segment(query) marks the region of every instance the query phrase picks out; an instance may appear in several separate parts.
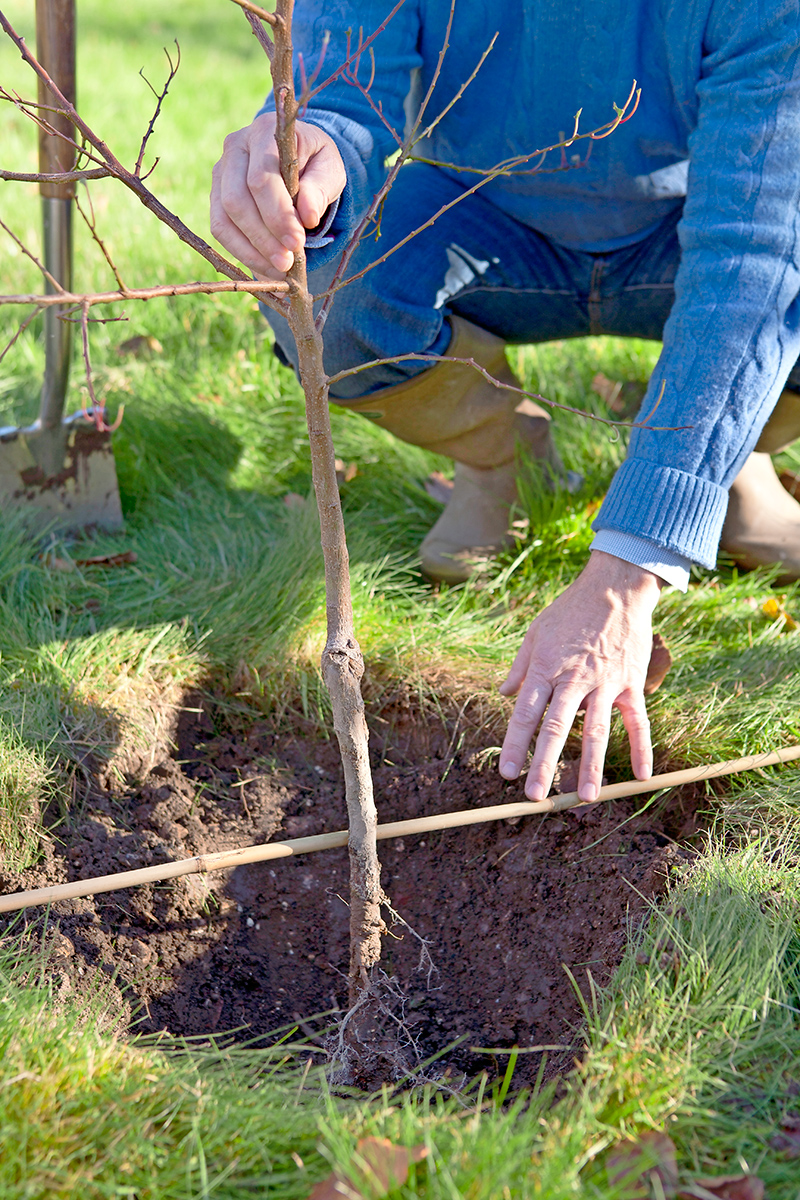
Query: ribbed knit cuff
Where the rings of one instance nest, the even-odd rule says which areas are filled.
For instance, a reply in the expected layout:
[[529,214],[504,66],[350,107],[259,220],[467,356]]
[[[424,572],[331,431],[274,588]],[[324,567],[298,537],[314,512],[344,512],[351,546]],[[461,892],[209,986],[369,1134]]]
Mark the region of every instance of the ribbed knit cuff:
[[691,562],[682,556],[665,549],[646,539],[629,534],[608,530],[600,530],[594,538],[589,550],[599,550],[650,571],[665,582],[683,592],[687,592],[690,575]]
[[728,502],[727,490],[709,481],[681,471],[642,459],[629,458],[619,468],[593,526],[593,530],[611,529],[643,538],[701,565],[713,568]]

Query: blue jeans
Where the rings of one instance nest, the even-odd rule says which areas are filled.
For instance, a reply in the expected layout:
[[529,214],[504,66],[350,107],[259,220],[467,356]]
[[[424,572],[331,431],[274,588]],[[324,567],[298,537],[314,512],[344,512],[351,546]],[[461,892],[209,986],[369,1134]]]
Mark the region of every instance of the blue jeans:
[[[510,342],[523,344],[600,334],[659,339],[674,301],[674,281],[681,255],[676,229],[681,213],[680,206],[636,244],[610,252],[590,253],[564,248],[505,215],[477,192],[455,205],[383,263],[336,295],[325,327],[325,369],[329,375],[372,360],[408,353],[446,354],[451,332],[445,318],[450,311]],[[425,164],[412,164],[401,170],[384,206],[378,239],[367,235],[354,255],[347,275],[362,270],[466,190],[443,173]],[[331,397],[344,404],[377,390],[403,382],[426,369],[428,364],[413,361],[378,367],[341,381],[331,389]],[[263,310],[274,330],[281,357],[296,367],[294,340],[284,319],[269,309]],[[337,261],[313,272],[313,257],[309,260],[311,290],[318,294],[326,290]],[[796,366],[787,385],[800,391],[800,371]]]

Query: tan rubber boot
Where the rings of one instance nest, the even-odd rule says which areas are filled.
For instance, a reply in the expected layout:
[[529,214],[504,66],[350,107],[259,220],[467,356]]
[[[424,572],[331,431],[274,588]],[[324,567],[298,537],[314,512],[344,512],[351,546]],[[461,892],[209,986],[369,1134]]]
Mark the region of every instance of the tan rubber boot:
[[733,557],[737,563],[748,569],[779,564],[785,569],[777,582],[786,583],[800,579],[800,505],[782,486],[769,456],[779,452],[800,437],[800,395],[787,390],[782,394],[755,448],[731,486],[727,513],[719,547]]
[[[444,511],[422,543],[420,554],[422,569],[432,579],[453,583],[465,581],[479,563],[491,557],[512,540],[508,532],[510,506],[517,500],[515,457],[517,444],[532,457],[542,461],[555,477],[564,478],[564,470],[552,440],[549,416],[532,401],[490,383],[473,367],[459,362],[442,362],[407,382],[375,393],[348,407],[364,414],[405,441],[456,460],[453,490]],[[519,386],[506,361],[502,339],[458,317],[450,317],[453,334],[447,353],[449,357],[473,360],[499,381]]]

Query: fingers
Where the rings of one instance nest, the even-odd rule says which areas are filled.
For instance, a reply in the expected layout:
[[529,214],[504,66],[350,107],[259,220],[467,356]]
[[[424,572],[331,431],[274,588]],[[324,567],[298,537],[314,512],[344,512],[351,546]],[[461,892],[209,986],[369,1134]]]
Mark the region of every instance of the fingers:
[[578,710],[584,701],[583,692],[566,686],[556,688],[552,694],[546,717],[542,722],[525,787],[525,795],[532,801],[544,800],[550,789],[559,759]]
[[264,138],[253,139],[248,146],[244,189],[234,161],[230,175],[231,187],[223,198],[227,212],[260,253],[268,257],[276,269],[286,271],[292,265],[293,255],[303,249],[306,234],[280,172],[280,165],[274,138],[270,136],[264,145]]
[[228,136],[222,157],[215,167],[212,178],[211,209],[211,232],[226,248],[259,276],[273,276],[290,270],[294,255],[304,247],[306,229],[316,226],[330,203],[341,194],[347,180],[340,155],[332,139],[314,126],[297,123],[300,182],[296,209],[282,179],[274,133],[275,114],[263,114],[249,126]]
[[523,685],[508,726],[501,753],[499,765],[500,773],[507,779],[515,779],[519,777],[528,752],[528,748],[545,711],[551,692],[550,684],[532,675]]
[[[212,176],[210,227],[212,235],[237,259],[259,276],[274,277],[276,271],[288,270],[292,257],[273,239],[263,239],[264,254],[255,243],[266,234],[254,205],[248,201],[245,187],[238,189],[233,184],[233,200],[230,186],[223,188],[223,167],[221,162],[216,164]],[[281,265],[277,266],[271,261],[274,253],[282,253]],[[252,232],[252,239],[243,231],[238,222],[249,226]],[[228,205],[237,216],[235,221],[228,211]],[[283,266],[287,256],[289,260],[288,265]],[[250,210],[245,214],[244,208]]]
[[616,707],[620,710],[629,740],[631,753],[631,765],[636,778],[643,780],[651,777],[653,772],[653,755],[649,721],[642,692],[627,688],[616,700]]
[[597,800],[602,784],[603,768],[610,732],[611,700],[607,694],[599,690],[587,698],[583,728],[582,747],[578,785],[578,795],[582,801],[591,802]]

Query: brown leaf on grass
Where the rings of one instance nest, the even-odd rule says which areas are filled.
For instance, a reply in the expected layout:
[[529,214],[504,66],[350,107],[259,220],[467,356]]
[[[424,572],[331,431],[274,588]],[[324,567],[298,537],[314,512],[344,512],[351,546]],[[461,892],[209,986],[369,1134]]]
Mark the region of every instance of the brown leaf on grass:
[[357,463],[353,462],[347,464],[342,460],[337,458],[335,461],[335,467],[337,482],[340,487],[343,483],[352,481],[358,473],[358,468]]
[[355,1156],[348,1176],[336,1170],[324,1180],[317,1184],[309,1195],[308,1200],[375,1200],[402,1186],[407,1181],[410,1163],[422,1161],[428,1155],[428,1148],[420,1145],[411,1149],[393,1144],[390,1140],[376,1137],[366,1137],[358,1141]]
[[122,357],[130,356],[135,357],[149,357],[154,353],[159,354],[163,353],[163,347],[156,337],[149,335],[138,335],[128,339],[117,346],[117,354]]
[[650,661],[648,666],[644,688],[645,696],[653,693],[659,688],[671,667],[673,659],[670,652],[662,636],[656,632],[653,636]]
[[800,500],[800,475],[790,470],[782,470],[779,476],[780,483],[789,494],[795,498]]
[[603,373],[598,371],[592,379],[591,388],[606,404],[614,412],[619,412],[619,396],[622,389],[622,382],[612,380]]
[[434,471],[428,477],[424,483],[425,490],[431,498],[442,504],[447,504],[451,496],[453,488],[453,481],[444,476],[442,472]]
[[72,572],[79,568],[94,566],[107,567],[116,567],[129,564],[134,564],[139,560],[135,551],[128,550],[121,552],[107,554],[72,560],[60,557],[50,552],[43,555],[41,561],[48,568],[55,571]]
[[708,1178],[700,1178],[685,1186],[678,1192],[677,1200],[764,1200],[765,1190],[763,1181],[758,1177],[740,1174]]
[[76,570],[76,564],[71,560],[60,557],[49,552],[41,556],[41,560],[44,566],[51,570],[65,572],[70,572]]
[[607,1177],[610,1186],[618,1188],[620,1200],[650,1200],[654,1193],[655,1180],[660,1189],[655,1195],[662,1195],[667,1200],[674,1200],[678,1181],[676,1148],[671,1138],[664,1133],[654,1131],[643,1134],[637,1141],[624,1141],[618,1144],[609,1155],[606,1164]]
[[646,391],[646,386],[643,382],[633,380],[624,382],[611,380],[600,371],[594,377],[592,381],[592,390],[604,401],[611,412],[626,417],[632,415],[639,407]]
[[135,551],[131,550],[120,552],[94,556],[75,560],[75,567],[82,567],[97,566],[104,567],[116,567],[129,564],[134,564],[138,561],[138,557]]
[[793,1159],[800,1158],[800,1114],[788,1113],[780,1121],[781,1132],[770,1139],[770,1147],[779,1152],[786,1158]]

